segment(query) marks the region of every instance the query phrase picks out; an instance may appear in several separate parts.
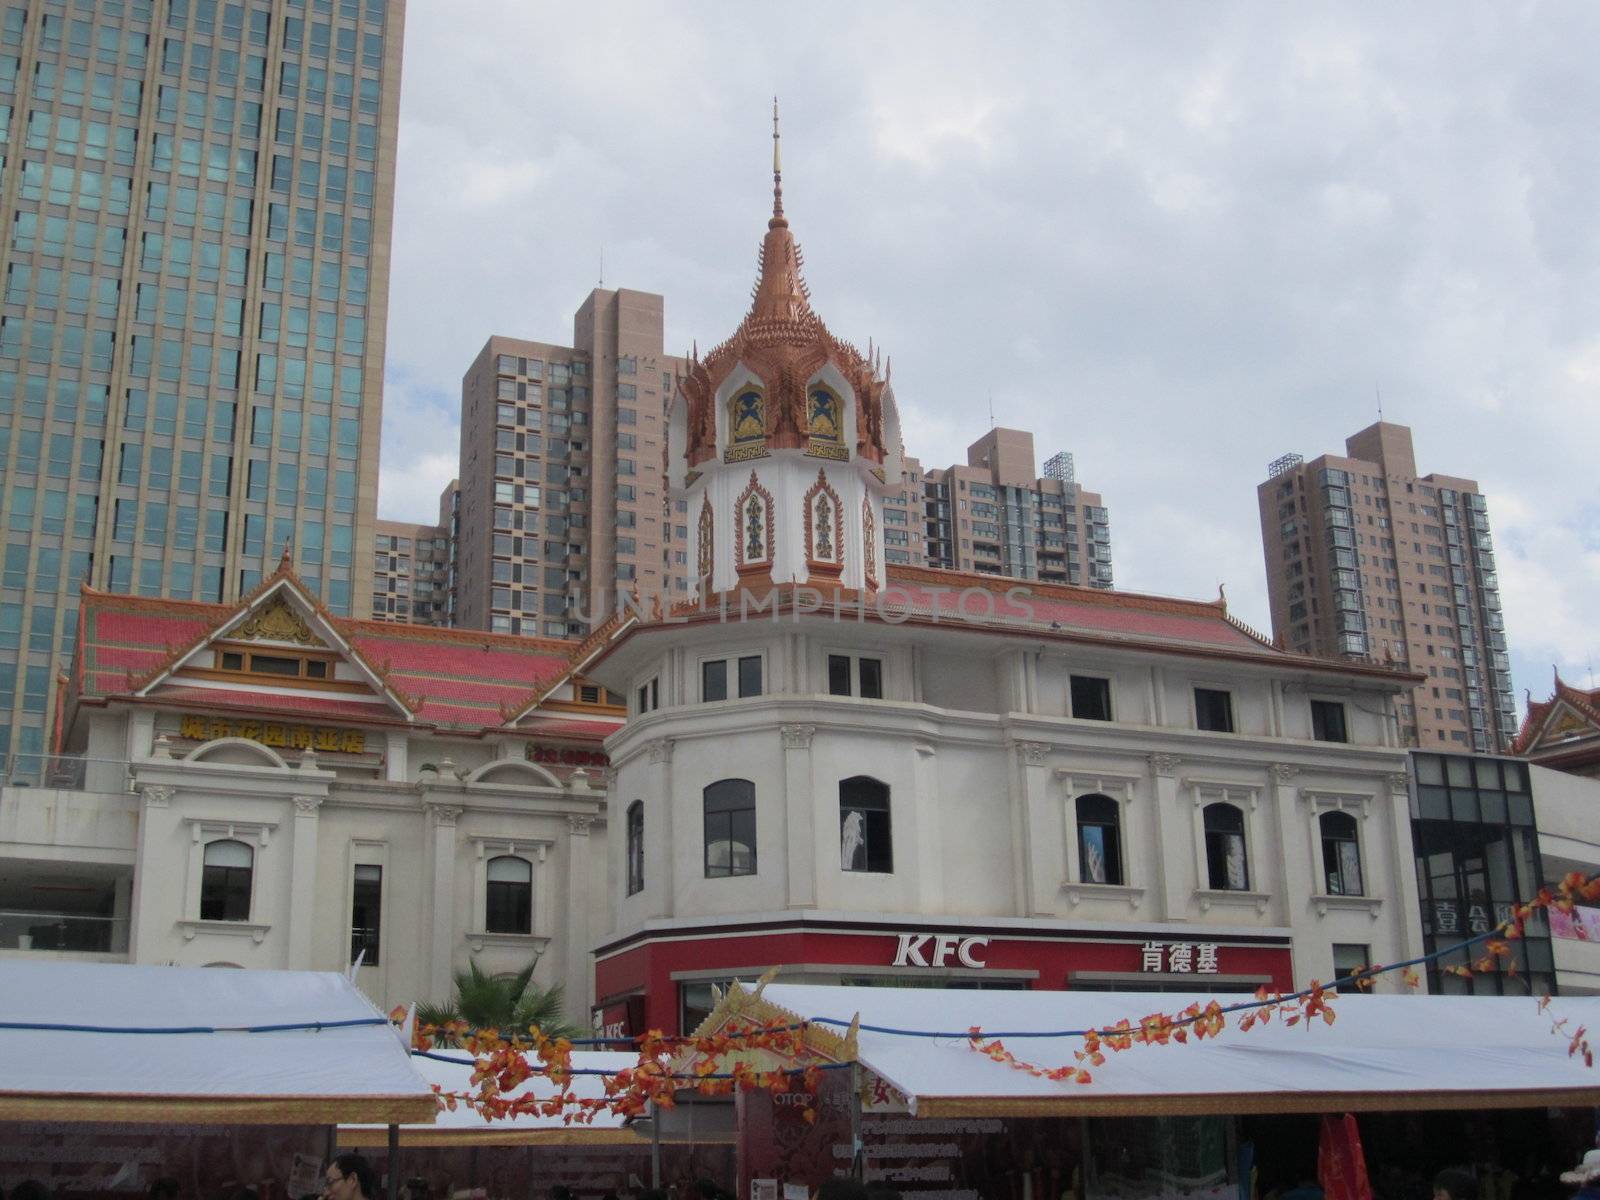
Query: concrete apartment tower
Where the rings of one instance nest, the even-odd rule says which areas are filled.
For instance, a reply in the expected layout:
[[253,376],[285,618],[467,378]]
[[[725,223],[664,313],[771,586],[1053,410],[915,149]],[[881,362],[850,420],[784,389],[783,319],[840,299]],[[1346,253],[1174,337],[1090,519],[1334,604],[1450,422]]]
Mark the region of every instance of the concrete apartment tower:
[[618,587],[650,597],[688,598],[685,515],[667,511],[664,484],[664,412],[683,360],[663,353],[663,297],[640,291],[595,289],[577,310],[571,347],[493,335],[463,377],[459,511],[455,555],[455,624],[460,627],[556,638],[581,637],[615,608]]
[[[885,500],[885,553],[904,551],[912,565],[1108,588],[1113,584],[1109,518],[1100,496],[1077,487],[1070,454],[1053,455],[1044,476],[1038,476],[1032,433],[995,427],[969,447],[967,464],[925,471],[919,486],[915,478],[920,465],[913,458],[905,461],[906,504]],[[902,510],[919,523],[918,535],[898,546],[888,540]]]
[[13,776],[37,770],[55,708],[56,681],[73,654],[80,584],[153,596],[230,602],[257,584],[292,542],[296,570],[336,614],[363,610],[375,506],[404,0],[257,0],[250,4],[138,0],[91,4],[30,0],[0,15],[0,106],[9,126],[0,181],[0,224],[7,242],[0,328],[0,509],[6,522],[0,595],[0,746]]
[[458,482],[453,480],[441,493],[438,524],[427,525],[380,519],[375,524],[371,602],[371,619],[399,623],[448,627],[451,617],[451,549]]
[[1325,455],[1308,463],[1295,453],[1274,461],[1258,495],[1274,635],[1291,651],[1392,663],[1430,677],[1397,707],[1402,741],[1424,749],[1494,751],[1506,748],[1517,729],[1499,588],[1485,499],[1472,479],[1417,473],[1410,428],[1380,421],[1347,439],[1345,456]]

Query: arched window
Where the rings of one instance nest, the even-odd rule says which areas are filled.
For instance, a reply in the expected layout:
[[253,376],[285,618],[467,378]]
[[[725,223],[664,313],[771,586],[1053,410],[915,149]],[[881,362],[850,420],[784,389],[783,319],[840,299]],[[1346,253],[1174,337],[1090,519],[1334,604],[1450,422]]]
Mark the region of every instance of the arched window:
[[1223,801],[1207,805],[1203,811],[1208,880],[1210,890],[1249,890],[1249,882],[1243,812],[1236,806]]
[[523,934],[532,933],[532,865],[528,860],[512,855],[502,855],[490,859],[487,865],[485,932]]
[[838,396],[833,390],[823,385],[813,385],[809,391],[808,404],[808,433],[811,438],[837,443],[841,437],[842,405]]
[[1089,794],[1077,798],[1075,802],[1081,882],[1087,883],[1121,885],[1124,881],[1122,862],[1119,804],[1113,799],[1103,794]]
[[632,895],[642,891],[644,884],[644,817],[642,801],[636,800],[628,808],[626,816],[626,860],[627,894]]
[[1336,811],[1320,814],[1319,821],[1327,895],[1364,895],[1362,871],[1356,820],[1350,813]]
[[710,878],[750,875],[756,874],[756,818],[754,785],[745,779],[727,779],[710,784],[704,790],[705,877]]
[[764,396],[758,388],[746,387],[736,392],[729,401],[729,442],[734,445],[761,442],[765,436]]
[[856,776],[842,780],[839,785],[841,830],[841,868],[846,871],[893,873],[890,791],[888,785],[867,776]]
[[200,920],[247,922],[250,918],[253,871],[253,850],[245,843],[231,838],[208,843],[204,851],[200,914]]

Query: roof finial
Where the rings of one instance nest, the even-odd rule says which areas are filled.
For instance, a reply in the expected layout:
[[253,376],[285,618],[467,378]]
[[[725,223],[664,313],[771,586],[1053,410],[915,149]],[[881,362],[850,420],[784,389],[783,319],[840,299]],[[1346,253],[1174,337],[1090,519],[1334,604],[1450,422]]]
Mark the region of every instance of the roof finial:
[[292,541],[291,537],[286,537],[284,542],[283,549],[278,568],[278,573],[286,573],[292,570]]
[[774,196],[773,216],[771,224],[776,225],[784,223],[784,217],[782,204],[780,140],[778,99],[775,94],[773,102],[773,139],[774,143],[773,158]]

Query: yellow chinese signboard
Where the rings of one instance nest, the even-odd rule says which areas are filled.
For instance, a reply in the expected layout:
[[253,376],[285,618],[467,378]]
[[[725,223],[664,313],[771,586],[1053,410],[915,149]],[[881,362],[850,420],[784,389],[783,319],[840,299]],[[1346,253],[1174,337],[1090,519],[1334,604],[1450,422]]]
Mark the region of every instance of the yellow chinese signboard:
[[365,749],[365,732],[353,729],[191,715],[183,715],[180,719],[180,736],[187,739],[206,741],[224,737],[236,737],[255,741],[270,747],[321,752],[363,753]]

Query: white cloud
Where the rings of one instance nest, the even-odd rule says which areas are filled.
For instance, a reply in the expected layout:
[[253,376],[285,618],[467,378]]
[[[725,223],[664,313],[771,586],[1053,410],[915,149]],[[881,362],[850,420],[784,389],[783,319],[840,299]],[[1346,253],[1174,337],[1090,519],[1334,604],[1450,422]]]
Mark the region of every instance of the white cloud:
[[1588,50],[1600,37],[1600,9],[1571,3],[1519,9],[1482,0],[1369,10],[1341,6],[1017,4],[1007,19],[958,3],[816,4],[799,23],[786,10],[466,0],[408,10],[381,510],[427,516],[450,474],[461,373],[492,332],[563,342],[606,253],[605,281],[666,294],[668,350],[720,341],[743,312],[767,209],[771,94],[782,95],[786,209],[805,247],[815,303],[837,334],[892,354],[908,450],[931,466],[959,461],[990,421],[1035,430],[1038,451],[1074,450],[1080,479],[1111,508],[1118,585],[1209,598],[1224,579],[1236,616],[1267,623],[1254,487],[1280,452],[1330,453],[1377,414],[1414,426],[1419,468],[1480,479],[1490,498],[1518,682],[1546,686],[1527,664],[1556,658],[1576,671],[1599,649],[1584,620],[1596,591],[1593,461],[1600,442],[1600,227],[1593,220],[1600,156],[1590,117],[1600,97]]

